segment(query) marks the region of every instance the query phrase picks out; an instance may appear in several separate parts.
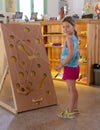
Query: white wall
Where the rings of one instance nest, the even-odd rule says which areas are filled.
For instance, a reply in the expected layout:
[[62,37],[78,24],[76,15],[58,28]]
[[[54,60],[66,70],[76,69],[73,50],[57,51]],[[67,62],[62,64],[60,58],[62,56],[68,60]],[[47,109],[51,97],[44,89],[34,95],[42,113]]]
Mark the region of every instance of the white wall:
[[[84,0],[67,0],[67,1],[69,5],[69,15],[73,15],[71,14],[75,13],[79,14],[79,17],[82,13],[84,2]],[[53,17],[54,15],[54,17],[58,16],[58,4],[59,0],[48,0],[48,16]]]
[[11,17],[13,13],[14,12],[6,12],[6,5],[5,4],[6,0],[0,0],[0,13],[4,15],[5,17],[4,18],[0,18],[2,20],[5,22],[6,22],[6,16],[9,16],[11,19]]
[[[84,6],[84,0],[73,0],[73,12],[78,14],[80,17],[82,15],[82,11]],[[79,2],[76,2],[77,1]]]
[[0,0],[0,12],[1,14],[5,12],[5,1],[4,0]]
[[58,1],[60,0],[48,0],[48,2],[47,9],[48,7],[47,11],[47,15],[50,17],[54,17],[58,16]]
[[[71,14],[76,13],[80,16],[81,16],[83,8],[84,2],[89,2],[90,0],[68,0],[67,1],[69,5],[69,15],[73,15]],[[59,13],[58,8],[59,10],[59,0],[48,0],[47,7],[48,8],[47,11],[47,15],[50,17],[57,17]],[[0,13],[4,13],[7,17],[7,15],[11,15],[11,13],[6,13],[5,10],[5,0],[0,0]],[[95,2],[100,1],[100,0],[91,0],[91,1],[91,2]]]
[[[0,0],[0,14],[3,14],[5,17],[5,0]],[[4,21],[5,22],[6,17],[2,18],[0,16],[0,20]]]
[[74,9],[73,6],[73,1],[77,1],[75,0],[67,0],[69,8],[68,15],[72,15]]

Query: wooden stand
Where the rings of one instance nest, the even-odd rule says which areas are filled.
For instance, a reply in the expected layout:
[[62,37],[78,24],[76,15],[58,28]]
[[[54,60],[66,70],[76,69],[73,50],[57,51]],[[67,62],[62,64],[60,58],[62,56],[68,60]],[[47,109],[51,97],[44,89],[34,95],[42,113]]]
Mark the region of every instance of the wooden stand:
[[[5,24],[7,25],[2,24],[0,30],[0,38],[2,46],[0,45],[0,49],[2,47],[2,52],[0,59],[0,88],[0,105],[12,112],[16,113],[28,110],[35,109],[42,107],[44,107],[57,104],[57,100],[51,75],[48,58],[47,58],[42,38],[41,33],[40,25],[22,24]],[[7,55],[7,59],[6,61],[6,57]],[[4,38],[4,43],[3,41]],[[5,47],[4,45],[5,42]]]

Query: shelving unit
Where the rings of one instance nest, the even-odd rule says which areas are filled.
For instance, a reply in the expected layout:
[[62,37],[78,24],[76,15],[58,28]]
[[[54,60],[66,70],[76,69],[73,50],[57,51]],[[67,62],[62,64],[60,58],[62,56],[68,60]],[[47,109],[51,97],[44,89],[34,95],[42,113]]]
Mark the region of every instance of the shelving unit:
[[94,80],[93,67],[94,64],[99,63],[100,65],[100,19],[96,20],[91,20],[88,25],[88,35],[87,33],[88,39],[88,84],[94,84]]
[[[55,66],[59,63],[60,59],[61,52],[63,45],[64,40],[65,42],[65,35],[63,34],[61,21],[45,21],[47,22],[43,21],[45,22],[39,22],[41,23],[41,27],[42,35],[44,40],[44,44],[47,52],[48,58],[49,59],[51,72],[53,79],[57,79],[61,80],[62,78],[62,70],[57,71],[54,69],[54,65]],[[78,32],[79,37],[79,41],[80,57],[79,61],[80,65],[80,76],[78,80],[76,81],[79,83],[87,84],[87,74],[88,76],[87,67],[88,69],[87,64],[87,24],[83,23],[81,23],[79,22],[76,27]]]
[[87,84],[88,82],[88,72],[87,68],[88,70],[87,56],[88,55],[87,52],[87,43],[88,45],[87,40],[87,23],[77,22],[76,27],[77,33],[78,33],[79,47],[80,55],[79,59],[80,71],[79,79],[77,81],[78,83]]
[[[62,70],[57,71],[54,69],[54,65],[55,66],[59,63],[60,59],[61,52],[63,43],[65,39],[65,35],[63,34],[62,29],[61,21],[43,21],[45,22],[40,22],[41,24],[41,28],[42,34],[44,41],[44,43],[48,57],[50,63],[50,67],[53,80],[54,79],[61,79],[60,76],[62,74]],[[58,76],[59,74],[59,78]]]
[[[81,62],[80,65],[81,71],[80,71],[82,75],[86,73],[86,75],[83,75],[87,77],[87,81],[86,84],[89,85],[93,85],[94,83],[93,65],[96,63],[100,63],[100,42],[99,42],[100,37],[99,33],[100,35],[100,20],[94,19],[78,19],[80,20],[76,20],[77,26],[76,26],[78,33],[80,41],[83,44],[79,44],[80,49],[80,53],[84,58],[85,56],[85,61],[88,61],[84,63],[83,61],[83,65]],[[78,82],[81,83],[81,82],[82,81]]]
[[[54,65],[55,67],[60,61],[61,51],[63,46],[63,42],[64,42],[66,37],[65,36],[63,33],[62,29],[62,25],[61,21],[43,21],[45,22],[40,22],[41,26],[42,35],[43,37],[44,43],[48,57],[50,63],[50,67],[52,76],[53,79],[57,79],[61,80],[62,78],[62,70],[57,71],[54,69]],[[80,76],[78,80],[76,81],[79,83],[87,84],[87,74],[88,76],[87,67],[87,24],[83,23],[78,23],[76,27],[78,32],[79,37],[79,41],[80,57],[79,61],[80,65]]]
[[[92,67],[94,63],[100,63],[100,46],[99,41],[100,35],[99,37],[100,31],[100,20],[86,19],[77,19],[76,22],[76,28],[78,33],[79,39],[79,44],[80,56],[79,60],[80,68],[80,75],[78,81],[77,79],[77,83],[79,83],[89,85],[93,83],[93,67]],[[54,70],[54,66],[58,64],[60,59],[61,52],[63,43],[65,39],[65,36],[62,31],[62,25],[61,21],[40,21],[37,23],[41,24],[41,30],[44,42],[44,43],[47,53],[50,64],[50,67],[53,79],[60,79],[61,81],[62,70],[56,71]]]

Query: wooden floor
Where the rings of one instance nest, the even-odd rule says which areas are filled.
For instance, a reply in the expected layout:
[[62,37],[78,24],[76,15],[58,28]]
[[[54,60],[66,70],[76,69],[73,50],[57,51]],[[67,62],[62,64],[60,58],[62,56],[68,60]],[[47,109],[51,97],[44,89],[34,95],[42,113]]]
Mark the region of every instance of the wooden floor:
[[56,105],[39,109],[34,110],[21,113],[17,114],[18,115],[13,114],[7,110],[2,107],[0,107],[0,130],[100,130],[100,87],[92,87],[79,84],[77,84],[77,88],[79,93],[79,105],[80,115],[78,116],[74,119],[59,119],[56,115],[67,107],[69,97],[68,92],[68,90],[64,81],[60,81],[54,80],[54,84],[57,97],[58,101],[58,105]]

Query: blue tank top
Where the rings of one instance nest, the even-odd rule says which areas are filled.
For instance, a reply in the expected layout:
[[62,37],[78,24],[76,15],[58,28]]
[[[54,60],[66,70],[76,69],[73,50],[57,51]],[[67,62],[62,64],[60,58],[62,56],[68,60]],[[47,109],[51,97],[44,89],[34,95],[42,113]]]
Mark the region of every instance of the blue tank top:
[[[74,44],[74,55],[72,59],[71,59],[69,63],[68,63],[63,66],[75,67],[79,66],[78,65],[79,51],[78,46],[78,41],[76,37],[74,36],[69,37],[71,38]],[[64,44],[61,55],[61,62],[63,62],[68,55],[68,50],[66,41],[65,40]]]

